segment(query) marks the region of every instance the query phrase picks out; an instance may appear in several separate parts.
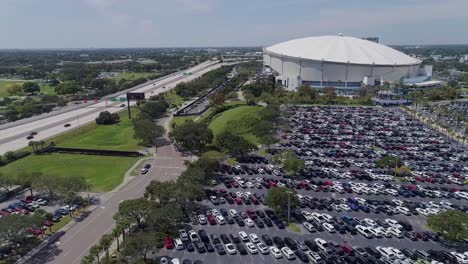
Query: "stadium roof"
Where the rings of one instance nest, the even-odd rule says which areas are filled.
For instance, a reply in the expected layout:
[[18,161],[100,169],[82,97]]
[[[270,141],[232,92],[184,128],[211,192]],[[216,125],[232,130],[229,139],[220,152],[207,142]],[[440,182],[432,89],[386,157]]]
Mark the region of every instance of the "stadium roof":
[[292,40],[278,44],[265,48],[266,52],[274,53],[279,55],[319,61],[324,60],[324,61],[340,63],[360,64],[391,65],[412,65],[421,63],[421,61],[387,46],[373,42],[357,38],[339,35],[333,36],[334,35],[326,36],[310,37]]

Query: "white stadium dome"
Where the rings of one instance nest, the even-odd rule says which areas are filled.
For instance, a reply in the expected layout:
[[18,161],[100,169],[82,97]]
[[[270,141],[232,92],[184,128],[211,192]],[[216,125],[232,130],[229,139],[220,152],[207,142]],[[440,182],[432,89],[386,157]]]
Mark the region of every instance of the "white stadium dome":
[[421,61],[387,46],[366,40],[347,36],[338,35],[334,36],[325,36],[301,38],[277,44],[263,49],[264,63],[265,72],[271,72],[276,76],[276,80],[291,90],[303,84],[308,84],[317,88],[331,86],[343,89],[359,88],[363,84],[379,84],[385,81],[393,82],[401,81],[405,78],[414,78],[422,74]]

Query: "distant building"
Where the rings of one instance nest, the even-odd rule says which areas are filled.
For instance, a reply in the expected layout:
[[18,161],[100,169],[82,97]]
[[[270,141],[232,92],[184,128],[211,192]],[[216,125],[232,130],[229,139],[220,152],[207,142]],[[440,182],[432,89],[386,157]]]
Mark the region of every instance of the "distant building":
[[377,43],[379,43],[379,38],[377,37],[363,37],[360,39],[371,41]]
[[404,78],[406,82],[421,82],[429,80],[432,74],[432,67],[421,66],[421,60],[409,56],[392,48],[371,41],[340,35],[312,37],[292,40],[274,45],[263,49],[263,67],[265,72],[271,72],[275,77],[276,83],[280,84],[290,90],[294,90],[304,84],[309,85],[314,88],[334,87],[340,90],[349,90],[358,89],[363,85],[380,85],[384,82],[401,83]]
[[464,55],[462,55],[459,60],[460,63],[464,64],[468,64],[468,54]]

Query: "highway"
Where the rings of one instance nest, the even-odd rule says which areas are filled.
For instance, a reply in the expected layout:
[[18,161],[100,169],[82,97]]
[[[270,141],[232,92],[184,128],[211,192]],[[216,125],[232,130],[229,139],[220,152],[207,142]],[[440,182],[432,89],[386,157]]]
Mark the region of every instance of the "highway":
[[[80,108],[56,115],[47,117],[18,125],[0,130],[0,156],[6,152],[17,150],[27,146],[29,141],[26,137],[33,131],[38,133],[33,140],[44,140],[84,125],[88,123],[93,122],[100,112],[106,110],[112,113],[118,112],[127,109],[120,106],[123,102],[112,102],[108,99],[94,104],[86,105]],[[209,61],[195,66],[175,74],[157,79],[131,92],[145,92],[146,97],[164,92],[174,87],[181,82],[186,82],[194,79],[209,71],[221,67],[220,63]],[[192,72],[192,75],[184,75],[183,72]],[[68,123],[72,126],[67,127],[63,126]]]

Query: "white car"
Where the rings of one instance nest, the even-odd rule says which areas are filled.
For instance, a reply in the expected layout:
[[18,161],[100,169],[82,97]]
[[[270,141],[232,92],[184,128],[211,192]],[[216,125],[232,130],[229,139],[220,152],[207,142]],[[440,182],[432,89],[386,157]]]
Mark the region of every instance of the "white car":
[[386,230],[389,232],[394,236],[398,238],[402,238],[403,236],[403,232],[401,232],[401,230],[396,227],[390,227]]
[[314,238],[314,241],[320,249],[326,252],[329,250],[328,244],[325,240],[320,238],[316,238],[315,240]]
[[179,233],[179,238],[180,236],[181,241],[188,241],[189,239],[187,232],[183,229],[181,229],[177,232]]
[[306,253],[308,257],[312,262],[313,263],[323,263],[323,261],[319,254],[315,252],[311,251],[307,251]]
[[177,258],[175,258],[171,260],[171,264],[180,264],[180,260]]
[[221,214],[220,213],[217,209],[212,209],[211,211],[213,216],[217,216]]
[[281,251],[284,256],[289,260],[291,260],[295,259],[295,256],[293,251],[288,247],[285,247],[281,248]]
[[325,213],[323,215],[322,213],[322,218],[327,222],[332,222],[333,220],[332,216],[329,215]]
[[273,246],[269,248],[270,252],[273,256],[274,257],[277,259],[282,258],[282,255],[280,250],[276,247]]
[[237,253],[237,249],[236,248],[233,244],[229,243],[225,245],[226,249],[227,252],[232,255]]
[[244,221],[246,225],[246,226],[250,227],[254,227],[254,223],[250,218],[246,218],[245,220],[244,218]]
[[242,198],[244,196],[242,192],[238,191],[237,193],[236,191],[236,195],[238,198]]
[[398,249],[391,247],[386,248],[388,249],[394,254],[395,254],[396,257],[400,259],[404,259],[405,257],[405,255]]
[[343,211],[351,211],[351,208],[346,204],[341,204],[340,206]]
[[261,254],[267,254],[269,253],[269,249],[268,248],[265,244],[261,243],[259,243],[258,242],[257,247]]
[[368,238],[372,238],[373,236],[372,232],[368,229],[370,228],[360,225],[356,225],[355,227],[358,232],[359,233],[365,237]]
[[315,228],[311,223],[307,222],[303,222],[303,225],[306,230],[310,232],[315,232],[316,230]]
[[250,242],[248,242],[247,244],[246,242],[246,246],[247,250],[251,253],[249,254],[257,254],[258,252],[258,251],[254,244]]
[[219,215],[218,214],[215,218],[216,220],[219,225],[223,225],[226,224],[225,218],[223,216]]
[[238,216],[238,212],[234,209],[231,209],[228,211],[230,216],[233,217],[234,217]]
[[308,211],[303,210],[302,212],[301,210],[301,213],[306,220],[307,221],[313,221],[314,218],[313,218],[312,214]]
[[335,230],[334,226],[328,223],[323,223],[322,225],[324,229],[328,231],[330,233],[335,233],[336,230]]
[[174,241],[174,245],[177,250],[183,250],[184,248],[184,244],[183,244],[181,239],[179,238],[175,238]]
[[197,234],[194,230],[190,230],[189,232],[188,230],[188,235],[191,241],[194,242],[198,242],[199,240],[199,238]]
[[239,235],[241,239],[241,240],[245,242],[245,241],[249,241],[249,237],[245,231],[241,231],[240,230]]
[[369,228],[367,229],[371,232],[373,236],[378,238],[383,237],[384,233],[379,229],[375,228]]
[[249,238],[252,243],[259,243],[260,241],[258,237],[255,233],[251,233],[250,235],[249,233]]
[[377,223],[372,219],[368,218],[364,218],[363,220],[369,228],[370,227],[377,227]]
[[341,206],[336,204],[332,204],[331,207],[337,212],[341,212],[342,210]]
[[198,222],[202,225],[207,224],[207,217],[206,219],[205,215],[201,214],[199,215],[198,216]]
[[407,215],[411,215],[411,211],[407,208],[402,206],[397,206],[396,208],[400,213],[409,216]]
[[458,263],[463,264],[467,264],[468,262],[468,256],[465,255],[457,252],[451,252],[452,255],[456,258]]
[[250,188],[254,188],[255,187],[253,183],[249,181],[247,182],[246,183],[247,187]]
[[415,211],[424,216],[429,216],[430,214],[431,213],[427,210],[423,208],[416,208]]

